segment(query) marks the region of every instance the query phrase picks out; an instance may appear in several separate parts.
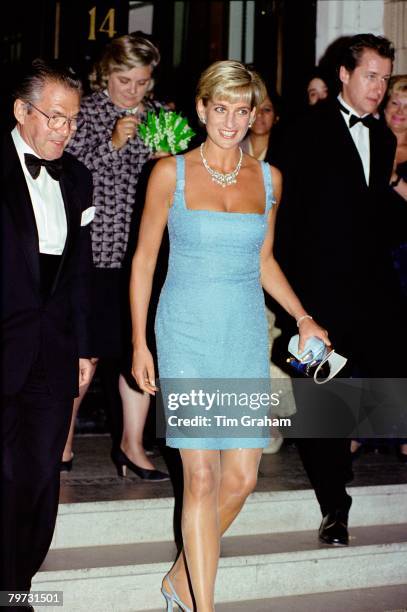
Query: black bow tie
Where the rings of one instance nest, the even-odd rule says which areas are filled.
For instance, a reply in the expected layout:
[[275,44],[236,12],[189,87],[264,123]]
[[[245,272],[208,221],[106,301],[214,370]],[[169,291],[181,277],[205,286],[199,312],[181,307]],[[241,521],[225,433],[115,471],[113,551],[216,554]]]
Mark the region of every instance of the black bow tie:
[[39,158],[31,154],[24,154],[25,162],[27,168],[33,178],[36,179],[39,175],[41,169],[41,165],[45,167],[49,175],[55,180],[59,180],[63,167],[62,160],[61,158],[53,160],[47,160]]
[[375,121],[374,117],[370,114],[363,117],[359,117],[355,115],[351,115],[349,121],[349,125],[350,129],[354,125],[360,122],[366,127],[370,129],[372,126],[374,121]]
[[370,114],[363,116],[365,117],[360,117],[350,113],[351,112],[338,101],[339,107],[345,114],[350,115],[349,122],[349,128],[352,128],[356,123],[360,122],[366,127],[370,129],[375,121],[374,116]]

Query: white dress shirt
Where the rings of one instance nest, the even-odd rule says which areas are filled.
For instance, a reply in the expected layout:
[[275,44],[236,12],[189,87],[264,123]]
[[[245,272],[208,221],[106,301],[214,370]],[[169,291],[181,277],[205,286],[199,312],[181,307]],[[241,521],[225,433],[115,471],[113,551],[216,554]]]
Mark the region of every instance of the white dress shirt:
[[341,110],[341,113],[345,121],[360,156],[362,163],[365,177],[367,185],[369,185],[370,171],[370,129],[360,122],[354,124],[350,129],[349,124],[351,114],[359,117],[360,115],[350,106],[344,101],[341,95],[338,95],[338,101],[350,112],[348,114]]
[[27,184],[30,195],[37,227],[39,242],[39,249],[40,253],[56,255],[61,255],[65,245],[67,233],[67,226],[65,209],[60,187],[59,181],[53,179],[48,173],[45,167],[41,166],[39,176],[34,180],[26,167],[24,156],[25,152],[38,156],[24,140],[21,136],[16,125],[11,133],[20,161]]

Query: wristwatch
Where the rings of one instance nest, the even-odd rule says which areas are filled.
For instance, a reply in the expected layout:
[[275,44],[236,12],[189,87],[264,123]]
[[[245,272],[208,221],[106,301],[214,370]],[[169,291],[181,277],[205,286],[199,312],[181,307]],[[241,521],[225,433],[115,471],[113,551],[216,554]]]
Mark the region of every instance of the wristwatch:
[[398,175],[397,174],[396,179],[390,182],[390,187],[394,188],[395,187],[398,185],[402,177]]

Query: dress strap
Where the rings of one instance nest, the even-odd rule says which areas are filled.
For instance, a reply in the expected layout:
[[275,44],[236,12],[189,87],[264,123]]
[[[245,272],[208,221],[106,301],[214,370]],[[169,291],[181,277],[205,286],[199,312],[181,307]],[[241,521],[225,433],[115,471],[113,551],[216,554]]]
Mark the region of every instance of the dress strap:
[[274,197],[273,190],[271,172],[270,165],[264,161],[260,161],[261,165],[263,174],[264,184],[266,196],[266,205],[264,214],[267,214],[271,209],[273,205],[276,201]]
[[176,191],[183,191],[185,184],[185,160],[184,155],[175,155],[176,163]]
[[176,209],[180,209],[185,208],[184,201],[185,174],[185,159],[183,155],[175,155],[176,165],[176,184],[172,208]]

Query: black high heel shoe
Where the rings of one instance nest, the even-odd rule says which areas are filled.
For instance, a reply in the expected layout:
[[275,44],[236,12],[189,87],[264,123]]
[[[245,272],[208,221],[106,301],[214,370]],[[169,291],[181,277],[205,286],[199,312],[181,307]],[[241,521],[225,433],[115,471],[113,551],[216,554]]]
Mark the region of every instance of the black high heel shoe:
[[169,475],[159,470],[143,468],[138,466],[131,461],[120,448],[116,449],[113,449],[111,455],[112,460],[116,467],[118,476],[123,478],[126,477],[127,467],[140,478],[144,480],[159,482],[169,480]]

